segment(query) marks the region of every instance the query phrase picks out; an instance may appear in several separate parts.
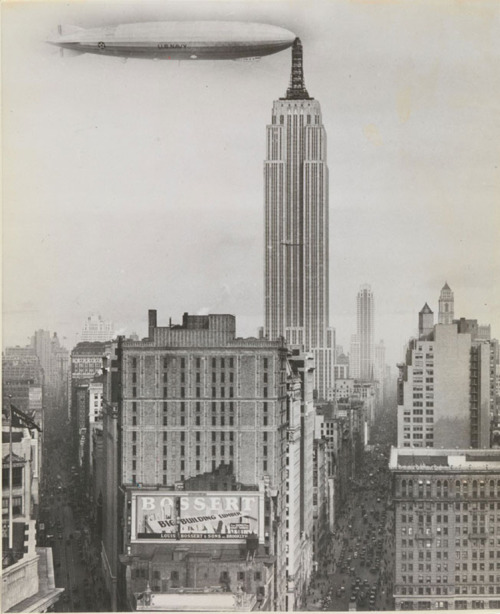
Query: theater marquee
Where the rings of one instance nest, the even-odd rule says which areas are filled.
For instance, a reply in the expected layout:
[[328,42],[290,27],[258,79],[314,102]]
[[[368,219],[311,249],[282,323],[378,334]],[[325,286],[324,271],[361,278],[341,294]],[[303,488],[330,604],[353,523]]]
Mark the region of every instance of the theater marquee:
[[201,540],[222,541],[229,543],[244,543],[248,537],[254,535],[258,537],[261,544],[264,540],[263,524],[264,520],[262,494],[256,491],[216,492],[187,492],[179,493],[168,491],[140,491],[132,492],[132,513],[131,542],[159,542],[172,541],[197,542]]

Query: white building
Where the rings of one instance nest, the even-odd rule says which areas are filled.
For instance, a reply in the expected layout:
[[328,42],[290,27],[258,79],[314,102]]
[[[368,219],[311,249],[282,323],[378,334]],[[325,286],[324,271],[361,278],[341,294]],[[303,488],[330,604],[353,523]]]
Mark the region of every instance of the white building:
[[111,341],[114,337],[114,326],[113,322],[103,320],[101,316],[96,314],[93,314],[88,317],[83,326],[80,341],[83,342],[102,342]]

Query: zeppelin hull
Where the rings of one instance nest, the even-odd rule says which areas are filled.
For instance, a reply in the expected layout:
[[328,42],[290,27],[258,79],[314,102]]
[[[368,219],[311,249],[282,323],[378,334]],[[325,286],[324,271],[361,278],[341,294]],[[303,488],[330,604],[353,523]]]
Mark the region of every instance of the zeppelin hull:
[[290,43],[272,43],[232,45],[223,45],[225,44],[205,46],[200,44],[191,46],[175,44],[139,45],[131,45],[107,44],[103,42],[101,45],[79,44],[69,44],[59,43],[60,47],[83,53],[90,53],[120,57],[151,59],[178,60],[229,60],[249,58],[257,58],[277,53],[291,47]]
[[48,42],[79,53],[91,53],[131,58],[146,58],[174,60],[225,60],[261,57],[279,52],[290,47],[295,39],[295,35],[286,29],[266,24],[239,22],[157,22],[130,24],[85,30],[77,27],[60,27],[60,36]]

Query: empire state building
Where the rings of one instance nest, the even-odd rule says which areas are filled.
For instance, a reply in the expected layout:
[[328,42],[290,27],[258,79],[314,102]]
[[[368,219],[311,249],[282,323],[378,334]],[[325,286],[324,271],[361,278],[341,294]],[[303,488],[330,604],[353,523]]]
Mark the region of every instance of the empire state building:
[[290,85],[284,98],[274,101],[271,124],[267,126],[267,154],[265,166],[265,334],[270,340],[283,335],[290,346],[303,346],[305,350],[314,353],[316,364],[316,388],[318,397],[327,399],[327,391],[333,387],[334,331],[329,325],[329,233],[328,210],[328,170],[326,162],[326,135],[322,120],[319,102],[310,97],[304,83],[301,42],[297,37],[292,48],[292,68]]

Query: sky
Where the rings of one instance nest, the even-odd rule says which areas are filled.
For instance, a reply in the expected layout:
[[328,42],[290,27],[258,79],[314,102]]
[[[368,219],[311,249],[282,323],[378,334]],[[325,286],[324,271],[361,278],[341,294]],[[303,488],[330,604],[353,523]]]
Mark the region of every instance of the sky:
[[61,23],[89,27],[144,21],[200,19],[254,21],[282,26],[299,35],[303,43],[305,79],[309,94],[320,102],[327,136],[330,185],[330,320],[345,351],[356,328],[356,295],[361,284],[370,283],[374,292],[376,340],[385,339],[388,363],[395,366],[408,339],[417,333],[418,312],[426,301],[437,314],[439,291],[446,281],[455,293],[455,314],[491,324],[494,336],[500,333],[500,2],[480,0],[407,2],[403,0],[218,2],[6,2],[2,4],[3,346],[27,344],[35,328],[56,331],[70,350],[90,312],[114,321],[117,331],[147,336],[147,309],[157,309],[159,326],[181,321],[182,313],[235,313],[239,336],[254,336],[263,322],[263,169],[266,136],[273,100],[285,95],[290,73],[290,50],[254,62],[126,60],[89,54],[62,58],[58,49],[45,43]]

